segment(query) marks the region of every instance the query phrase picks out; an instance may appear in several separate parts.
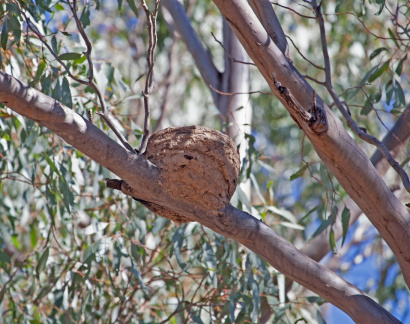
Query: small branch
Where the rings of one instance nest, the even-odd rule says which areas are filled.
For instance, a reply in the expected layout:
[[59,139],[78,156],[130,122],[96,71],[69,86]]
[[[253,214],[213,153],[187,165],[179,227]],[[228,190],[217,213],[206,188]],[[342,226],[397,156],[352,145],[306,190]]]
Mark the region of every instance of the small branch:
[[319,66],[314,63],[305,57],[299,49],[295,44],[292,39],[288,36],[286,36],[291,42],[297,51],[302,57],[302,58],[308,62],[313,66],[316,68],[324,71],[325,70],[324,67]]
[[283,8],[291,11],[295,13],[301,17],[309,19],[315,19],[315,17],[309,16],[308,16],[301,14],[295,10],[289,7],[282,5],[278,3],[274,2],[271,1],[271,4],[276,5]]
[[[242,61],[237,59],[231,55],[232,54],[228,52],[222,43],[222,42],[217,39],[213,32],[211,32],[211,34],[216,42],[222,47],[226,55],[235,63],[239,63],[248,65],[257,66],[254,63],[250,62]],[[216,90],[211,86],[210,85],[211,89]]]
[[154,64],[154,53],[156,48],[157,42],[157,28],[156,21],[158,13],[159,4],[160,0],[155,0],[155,7],[153,13],[150,12],[145,0],[141,0],[142,6],[145,12],[147,20],[147,25],[149,37],[149,43],[147,57],[147,64],[148,70],[145,84],[145,88],[142,93],[144,100],[144,125],[143,134],[139,150],[139,154],[143,154],[145,151],[147,146],[150,129],[150,114],[149,97],[152,91],[153,70]]
[[[216,67],[211,58],[204,48],[197,34],[193,28],[182,4],[176,0],[161,0],[161,6],[166,8],[168,10],[174,21],[176,30],[180,35],[187,47],[195,62],[195,64],[204,80],[207,85],[220,89],[221,74]],[[217,101],[217,94],[211,91],[215,103]]]
[[52,49],[42,34],[35,27],[22,9],[19,3],[15,2],[18,6],[20,12],[23,16],[29,29],[36,35],[57,61],[64,69],[70,78],[77,82],[90,87],[94,90],[100,103],[102,114],[100,114],[109,127],[115,134],[124,146],[126,148],[131,151],[134,151],[123,135],[116,128],[109,118],[104,98],[96,83],[94,81],[93,63],[91,58],[92,46],[79,18],[76,12],[76,2],[66,1],[72,13],[78,29],[86,45],[87,51],[82,53],[86,56],[89,68],[88,80],[84,80],[72,74],[67,66]]
[[331,81],[331,68],[326,39],[326,35],[323,16],[321,10],[321,6],[317,4],[317,0],[312,0],[312,6],[316,13],[316,18],[319,24],[325,67],[325,76],[326,74],[325,86],[334,101],[335,104],[347,122],[348,127],[360,138],[368,143],[376,146],[380,151],[391,166],[397,173],[399,175],[406,190],[410,193],[410,181],[408,175],[400,165],[393,157],[385,145],[378,139],[368,134],[364,129],[360,128],[350,115],[350,110],[346,102],[346,110],[333,88]]

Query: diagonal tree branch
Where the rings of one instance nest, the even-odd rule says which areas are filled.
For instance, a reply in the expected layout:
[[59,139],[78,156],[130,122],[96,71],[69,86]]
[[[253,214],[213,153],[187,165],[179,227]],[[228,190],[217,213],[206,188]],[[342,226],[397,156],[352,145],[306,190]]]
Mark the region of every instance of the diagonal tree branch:
[[326,78],[324,84],[329,93],[334,101],[335,104],[346,120],[350,129],[363,140],[371,144],[376,146],[400,177],[405,189],[410,193],[410,181],[408,175],[404,170],[392,156],[389,151],[383,143],[360,128],[350,115],[349,108],[345,102],[347,110],[334,90],[331,77],[331,68],[327,45],[325,28],[323,16],[321,10],[321,3],[318,5],[316,0],[312,0],[312,6],[315,11],[317,20],[319,24],[322,47],[323,54],[325,65],[325,72]]
[[410,229],[408,223],[410,218],[406,209],[390,190],[380,177],[368,158],[346,131],[338,117],[326,106],[321,98],[317,97],[318,105],[324,108],[327,119],[328,130],[320,135],[313,132],[308,122],[300,117],[284,98],[272,78],[274,72],[278,81],[286,87],[301,107],[307,108],[311,106],[312,102],[313,89],[294,67],[289,62],[277,46],[273,43],[245,0],[233,0],[229,1],[213,0],[255,63],[275,94],[288,110],[291,115],[300,125],[310,140],[319,156],[350,196],[367,216],[393,251],[398,261],[407,285],[410,286]]
[[[391,130],[387,134],[383,140],[384,143],[394,157],[396,157],[401,152],[403,148],[408,142],[410,138],[410,104]],[[302,247],[301,252],[310,257],[316,261],[320,261],[326,254],[330,252],[330,246],[328,243],[328,233],[323,232]],[[388,162],[384,159],[382,154],[377,150],[372,156],[371,161],[382,177],[385,174],[389,166]],[[349,225],[354,223],[362,213],[361,209],[357,205],[350,197],[345,203],[345,206],[349,209],[350,213]],[[340,239],[343,236],[342,223],[338,221],[334,224],[333,228],[336,241]],[[340,213],[343,209],[343,205],[339,209]]]
[[95,161],[126,181],[133,189],[129,194],[136,198],[163,206],[193,221],[197,221],[220,234],[233,238],[264,258],[274,267],[292,279],[318,294],[344,311],[358,323],[373,323],[377,322],[398,323],[400,322],[364,293],[344,280],[328,269],[307,257],[300,252],[290,243],[278,235],[270,228],[247,213],[240,211],[229,205],[219,211],[213,210],[206,210],[199,206],[191,203],[180,201],[168,195],[159,183],[160,170],[141,155],[136,155],[122,147],[84,118],[55,100],[24,84],[3,72],[0,72],[0,102],[22,115],[35,121],[48,128]]
[[266,0],[250,0],[249,3],[256,15],[268,34],[270,38],[276,45],[286,57],[287,59],[291,61],[289,51],[289,46],[285,35],[281,25],[278,19],[270,1]]
[[[190,22],[182,5],[178,0],[161,0],[161,5],[169,11],[174,21],[176,31],[180,34],[195,62],[196,66],[201,74],[207,85],[216,89],[220,89],[220,72],[218,71],[209,55],[203,47],[201,41],[191,25]],[[217,101],[218,94],[211,90],[211,91],[215,103]]]

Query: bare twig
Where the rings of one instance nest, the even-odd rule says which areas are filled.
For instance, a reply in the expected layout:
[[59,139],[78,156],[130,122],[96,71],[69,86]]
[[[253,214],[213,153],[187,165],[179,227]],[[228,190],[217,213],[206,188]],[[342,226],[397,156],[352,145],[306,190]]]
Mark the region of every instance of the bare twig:
[[410,181],[408,175],[400,165],[393,157],[385,145],[378,139],[366,133],[363,129],[358,126],[349,113],[348,106],[346,102],[346,110],[333,88],[331,81],[331,68],[327,45],[325,28],[323,16],[321,10],[321,6],[317,4],[317,0],[313,0],[312,3],[313,8],[316,14],[316,18],[319,24],[323,55],[324,57],[326,79],[324,84],[335,103],[335,104],[347,122],[348,127],[352,129],[353,132],[363,140],[377,147],[389,163],[398,174],[399,175],[406,190],[410,193]]
[[142,6],[145,12],[147,20],[147,25],[149,37],[149,43],[147,57],[147,66],[148,70],[145,84],[145,88],[143,92],[142,92],[144,100],[144,109],[145,113],[144,120],[144,125],[143,134],[139,150],[139,154],[143,154],[146,149],[149,135],[150,131],[150,114],[149,97],[152,91],[153,70],[154,64],[154,54],[157,43],[157,28],[156,21],[158,13],[159,4],[160,0],[155,0],[155,7],[153,13],[150,12],[145,0],[141,0]]
[[85,41],[87,50],[83,54],[86,56],[89,68],[88,80],[84,80],[72,74],[68,67],[59,57],[57,53],[55,53],[45,38],[37,29],[33,24],[30,19],[22,9],[19,3],[15,2],[18,6],[20,12],[23,16],[27,24],[27,27],[31,30],[50,52],[56,60],[64,69],[70,78],[77,82],[91,87],[95,92],[99,100],[102,112],[102,114],[100,114],[109,127],[115,134],[121,142],[128,150],[133,151],[133,149],[122,134],[117,129],[109,118],[104,98],[94,80],[93,63],[91,58],[92,46],[87,35],[86,34],[76,12],[76,6],[75,2],[66,1],[72,13],[78,29],[84,41]]
[[283,8],[291,11],[304,18],[311,19],[315,19],[315,17],[309,16],[308,16],[301,14],[295,10],[289,7],[282,5],[278,3],[270,1],[274,5],[276,5]]
[[[256,65],[252,62],[248,62],[239,60],[232,56],[231,53],[228,52],[225,47],[222,43],[222,42],[217,39],[213,32],[211,32],[211,34],[216,42],[221,46],[228,57],[235,63],[239,63],[244,64],[251,65],[255,66]],[[211,89],[215,89],[211,86],[210,85]]]
[[302,58],[308,62],[316,68],[324,71],[324,67],[322,67],[318,65],[317,65],[305,57],[300,50],[295,44],[292,39],[288,36],[286,36],[291,42],[297,51],[302,57]]

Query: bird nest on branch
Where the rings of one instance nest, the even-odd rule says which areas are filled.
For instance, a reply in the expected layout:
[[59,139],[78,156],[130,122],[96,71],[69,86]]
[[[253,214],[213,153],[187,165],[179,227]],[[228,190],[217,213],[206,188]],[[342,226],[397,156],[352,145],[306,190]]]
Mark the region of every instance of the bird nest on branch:
[[[240,167],[240,158],[237,148],[230,138],[218,131],[201,126],[167,128],[152,134],[148,141],[145,157],[161,170],[159,184],[169,196],[181,201],[196,204],[203,209],[212,210],[219,210],[228,204],[237,186]],[[144,205],[157,214],[179,223],[191,221],[190,220],[165,207],[143,201]],[[117,189],[118,185],[115,181],[110,184],[106,182],[109,187]]]

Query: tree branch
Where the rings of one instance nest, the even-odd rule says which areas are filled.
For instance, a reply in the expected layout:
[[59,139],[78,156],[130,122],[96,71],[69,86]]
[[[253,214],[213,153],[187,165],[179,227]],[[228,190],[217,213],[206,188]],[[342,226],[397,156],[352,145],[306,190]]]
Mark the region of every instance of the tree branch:
[[35,27],[22,9],[20,4],[16,1],[19,10],[26,22],[28,27],[39,39],[46,47],[56,60],[64,69],[71,79],[85,85],[90,86],[95,92],[99,100],[102,112],[101,116],[109,127],[121,142],[128,150],[133,151],[133,149],[122,134],[117,129],[110,119],[108,111],[106,107],[105,101],[101,92],[94,80],[93,66],[93,62],[91,57],[92,47],[91,43],[88,38],[80,21],[76,12],[76,6],[74,1],[73,4],[68,0],[67,3],[72,13],[81,36],[86,44],[87,51],[83,53],[86,56],[89,67],[88,80],[84,80],[72,74],[68,67],[53,50],[44,37]]
[[[392,154],[393,156],[397,156],[408,142],[410,138],[410,104],[391,130],[389,131],[383,140],[383,142]],[[302,247],[301,252],[310,257],[314,260],[319,262],[326,254],[330,252],[330,246],[328,243],[328,233],[323,232]],[[389,165],[378,149],[372,156],[371,161],[382,177],[385,174],[389,166]],[[351,198],[346,200],[344,205],[349,209],[350,213],[349,226],[354,223],[363,212]],[[335,241],[339,240],[343,236],[342,223],[339,221],[334,224],[333,228],[335,235]],[[339,211],[339,217],[344,207],[344,206],[340,206]]]
[[158,13],[159,4],[160,0],[155,0],[155,7],[153,13],[150,12],[145,0],[141,0],[142,6],[144,10],[146,15],[148,32],[149,38],[149,43],[147,55],[147,68],[148,70],[146,78],[145,87],[144,91],[142,92],[144,100],[144,123],[143,134],[139,150],[139,154],[143,154],[145,152],[150,132],[150,113],[149,98],[153,88],[152,84],[153,78],[154,56],[155,51],[157,43],[157,26],[156,21]]
[[197,221],[218,233],[237,240],[264,258],[274,267],[292,279],[308,288],[343,310],[357,322],[362,323],[371,323],[384,321],[391,323],[400,323],[395,318],[361,291],[344,280],[328,269],[300,253],[293,245],[282,238],[266,225],[245,212],[240,211],[229,205],[219,211],[202,209],[200,206],[178,200],[168,195],[159,184],[160,171],[157,167],[145,159],[143,155],[138,155],[126,150],[81,116],[60,103],[36,90],[25,85],[3,72],[0,72],[0,102],[6,105],[18,113],[37,122],[53,131],[67,142],[75,147],[95,161],[126,181],[131,188],[133,197],[167,207],[173,211],[193,221]]
[[[215,66],[206,50],[202,46],[200,39],[192,27],[184,9],[180,2],[176,0],[161,0],[161,4],[169,11],[174,21],[176,31],[180,34],[183,40],[192,56],[199,71],[208,86],[211,86],[216,89],[220,89],[220,73]],[[218,94],[211,90],[211,91],[215,103],[217,101]]]
[[249,3],[254,12],[265,29],[271,39],[281,51],[290,62],[292,62],[290,56],[289,50],[289,46],[287,42],[286,36],[278,19],[270,1],[266,0],[250,0]]
[[331,80],[331,69],[329,56],[327,46],[326,35],[323,16],[321,10],[321,5],[317,5],[317,0],[312,0],[312,6],[316,13],[316,17],[319,23],[322,47],[325,65],[325,73],[326,79],[324,84],[335,103],[335,104],[346,120],[349,128],[358,136],[363,140],[377,147],[392,167],[400,177],[405,188],[410,193],[410,181],[408,175],[392,156],[384,144],[375,137],[368,134],[360,128],[350,115],[348,107],[346,103],[346,109],[333,88]]
[[[299,120],[303,130],[310,140],[319,156],[350,196],[365,213],[395,254],[406,282],[410,287],[410,229],[408,224],[410,217],[406,209],[385,184],[365,154],[347,133],[342,123],[324,103],[321,98],[317,97],[318,104],[324,108],[327,116],[328,126],[328,131],[320,135],[315,134],[306,122]],[[288,110],[290,114],[294,113],[279,93],[272,79],[273,72],[281,84],[287,87],[300,105],[307,108],[311,105],[313,90],[309,84],[289,62],[279,49],[269,38],[263,27],[250,9],[248,3],[244,0],[213,0],[218,7],[255,63],[275,94]]]

